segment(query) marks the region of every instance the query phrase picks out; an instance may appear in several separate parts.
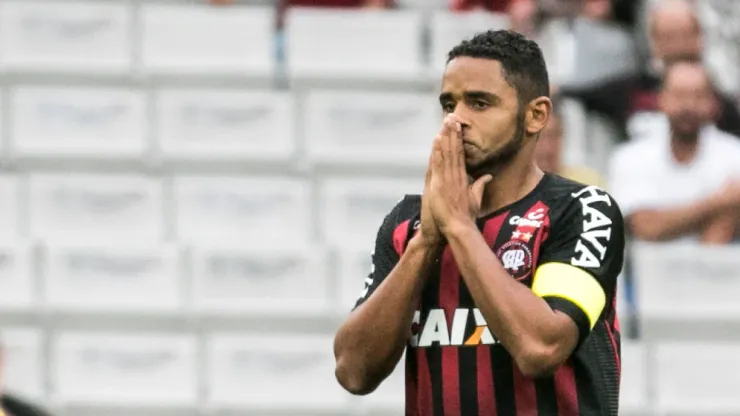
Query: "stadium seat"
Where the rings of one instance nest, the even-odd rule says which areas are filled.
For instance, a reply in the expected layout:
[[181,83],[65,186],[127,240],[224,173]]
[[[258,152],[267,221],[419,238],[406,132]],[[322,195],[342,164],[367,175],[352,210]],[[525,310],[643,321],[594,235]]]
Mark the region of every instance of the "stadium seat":
[[223,160],[288,161],[295,153],[293,96],[286,92],[263,90],[162,89],[156,93],[157,131],[156,135],[159,149],[165,159],[208,160]]
[[729,339],[740,340],[740,306],[735,295],[740,291],[740,280],[736,277],[740,266],[740,252],[737,246],[704,246],[681,242],[675,243],[650,244],[646,243],[636,244],[632,247],[637,295],[637,300],[644,336],[653,339],[695,340],[700,339]]
[[28,241],[20,240],[8,241],[0,241],[0,309],[11,315],[15,313],[32,311],[40,306],[37,295],[37,288],[33,265],[36,260],[33,255],[33,245]]
[[98,332],[65,332],[55,335],[52,344],[51,370],[54,402],[63,406],[158,407],[195,407],[198,391],[196,338],[190,335]]
[[417,93],[349,90],[311,90],[306,93],[302,103],[304,114],[303,138],[309,159],[316,163],[342,164],[349,166],[358,164],[391,165],[424,168],[428,160],[433,140],[441,125],[441,120],[438,99],[430,94]]
[[147,135],[146,98],[143,92],[128,88],[98,87],[27,87],[16,88],[11,91],[12,127],[11,137],[14,151],[17,156],[28,157],[62,158],[67,157],[90,158],[141,158],[148,148]]
[[507,15],[480,11],[470,12],[453,12],[445,10],[434,10],[431,15],[431,42],[430,65],[430,77],[439,77],[446,66],[448,52],[461,41],[470,38],[478,32],[489,30],[505,29],[509,27],[509,20]]
[[293,79],[319,79],[340,82],[344,80],[355,81],[362,79],[381,81],[395,80],[410,81],[418,79],[422,69],[421,38],[423,24],[422,13],[412,10],[374,11],[308,8],[290,8],[286,14],[286,53],[288,76]]
[[303,243],[308,242],[312,235],[312,207],[310,203],[310,184],[307,180],[282,177],[243,176],[189,176],[177,176],[174,181],[175,213],[175,234],[178,239],[185,242],[220,241],[246,242],[251,241],[260,243],[277,242],[281,243],[290,242]]
[[121,2],[59,1],[16,0],[0,3],[0,50],[0,68],[11,71],[101,74],[125,74],[131,70],[133,42],[131,7]]
[[31,174],[29,194],[30,204],[29,210],[31,237],[47,240],[84,240],[94,237],[102,239],[116,239],[120,241],[160,241],[164,232],[162,186],[158,179],[137,174],[84,174],[71,172],[63,175],[45,174]]
[[241,414],[274,414],[279,411],[289,414],[347,414],[350,395],[342,390],[334,376],[334,358],[332,354],[332,337],[318,334],[268,334],[262,333],[246,334],[242,333],[238,335],[227,333],[212,333],[207,336],[207,407],[212,410],[225,409],[241,410]]
[[700,415],[740,415],[740,404],[737,393],[737,387],[740,383],[740,358],[737,353],[740,349],[740,343],[735,342],[719,343],[682,341],[684,342],[666,342],[658,344],[652,355],[655,373],[654,388],[656,393],[657,409],[659,413],[679,416]]
[[23,208],[21,204],[21,197],[23,190],[18,176],[6,173],[0,175],[0,242],[14,241],[17,238],[23,236],[26,230],[22,225],[21,216]]
[[622,373],[620,387],[620,415],[625,414],[641,414],[648,409],[648,383],[647,352],[645,348],[642,344],[628,340],[622,337],[621,356]]
[[273,32],[275,21],[275,10],[270,7],[246,7],[234,6],[219,8],[206,5],[148,4],[144,3],[140,9],[143,37],[141,57],[144,72],[155,74],[188,75],[236,75],[242,77],[272,78],[275,67]]
[[176,313],[182,310],[183,304],[181,275],[178,266],[178,250],[174,246],[148,243],[141,241],[125,243],[103,239],[94,241],[66,243],[59,241],[43,246],[44,301],[50,310],[65,312],[111,313],[152,312]]
[[230,242],[231,245],[212,246],[196,244],[190,247],[191,255],[187,266],[193,277],[191,298],[198,315],[243,315],[250,314],[261,319],[270,315],[284,317],[327,316],[332,302],[325,257],[319,249],[284,245],[268,247],[256,236],[254,241],[244,239]]
[[46,368],[47,362],[44,347],[44,335],[40,329],[32,327],[4,327],[0,339],[3,349],[3,382],[4,390],[32,400],[40,400],[46,398]]
[[375,238],[378,230],[384,219],[405,194],[420,194],[423,188],[423,177],[415,181],[411,179],[406,180],[396,179],[326,178],[320,185],[320,197],[321,229],[324,233],[324,241],[332,247],[338,247],[344,249],[358,248],[368,252],[374,249]]

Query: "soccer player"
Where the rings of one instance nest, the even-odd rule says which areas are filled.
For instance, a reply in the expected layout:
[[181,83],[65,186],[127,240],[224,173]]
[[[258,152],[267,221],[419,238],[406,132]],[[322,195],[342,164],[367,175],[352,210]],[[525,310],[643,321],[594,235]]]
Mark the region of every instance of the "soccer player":
[[620,341],[615,305],[616,279],[623,265],[624,222],[617,204],[605,191],[542,172],[534,162],[535,144],[552,111],[546,66],[537,44],[512,31],[487,31],[452,48],[442,82],[440,104],[446,116],[431,153],[423,195],[406,195],[385,218],[377,233],[372,270],[360,299],[335,336],[336,378],[347,391],[360,395],[369,394],[392,372],[406,349],[406,415],[431,416],[609,416],[618,414]]

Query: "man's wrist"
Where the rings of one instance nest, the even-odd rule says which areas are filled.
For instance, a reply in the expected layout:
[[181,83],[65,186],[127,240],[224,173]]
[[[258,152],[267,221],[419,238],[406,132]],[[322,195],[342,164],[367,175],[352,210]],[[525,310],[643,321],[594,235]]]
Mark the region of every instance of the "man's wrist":
[[442,240],[432,241],[425,237],[421,232],[417,232],[409,242],[409,249],[418,251],[424,254],[425,258],[435,259],[441,255],[447,242]]

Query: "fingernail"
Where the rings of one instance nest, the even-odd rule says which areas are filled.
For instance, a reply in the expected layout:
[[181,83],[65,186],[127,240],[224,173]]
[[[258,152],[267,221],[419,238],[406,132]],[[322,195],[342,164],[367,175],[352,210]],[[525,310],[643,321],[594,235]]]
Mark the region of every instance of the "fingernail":
[[456,128],[458,133],[460,133],[462,129],[462,127],[460,123],[456,123]]

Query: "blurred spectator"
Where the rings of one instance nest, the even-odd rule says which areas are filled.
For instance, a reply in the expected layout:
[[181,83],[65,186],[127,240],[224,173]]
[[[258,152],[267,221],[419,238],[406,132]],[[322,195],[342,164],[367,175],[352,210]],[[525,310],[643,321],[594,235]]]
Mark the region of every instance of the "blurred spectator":
[[278,28],[283,28],[284,20],[286,10],[291,7],[310,7],[333,8],[361,8],[378,9],[395,7],[397,1],[393,0],[279,0],[277,7],[277,14],[278,20],[277,24]]
[[394,6],[395,2],[394,0],[280,0],[281,9],[284,9],[288,7],[327,7],[350,8],[357,8],[361,7],[372,8],[386,8]]
[[[662,123],[663,117],[655,117],[658,111],[657,98],[661,77],[666,65],[672,61],[690,59],[701,60],[703,53],[703,37],[700,22],[691,5],[683,0],[669,0],[657,4],[648,13],[648,32],[651,56],[648,58],[646,67],[636,76],[625,76],[608,79],[595,85],[571,86],[562,86],[558,93],[578,99],[586,106],[587,110],[603,114],[611,120],[624,138],[649,134],[652,129]],[[720,106],[715,120],[719,129],[737,136],[740,135],[740,114],[731,99],[715,91],[720,101]]]
[[536,157],[539,167],[545,171],[557,174],[566,178],[589,185],[594,185],[604,188],[605,182],[601,176],[595,171],[587,167],[565,165],[563,158],[563,126],[559,116],[553,112],[546,127],[542,131],[538,140],[536,151]]
[[531,3],[536,8],[535,0],[450,0],[450,9],[454,11],[464,11],[480,9],[488,10],[488,11],[501,13],[507,11],[511,3]]
[[631,233],[638,239],[650,241],[665,241],[683,238],[718,244],[730,242],[733,238],[740,215],[740,166],[740,140],[720,131],[710,124],[718,107],[716,97],[713,93],[707,72],[700,63],[685,61],[670,65],[658,98],[659,106],[664,112],[670,126],[669,133],[649,140],[640,140],[625,144],[613,155],[610,174],[610,186],[612,193],[621,207]]

